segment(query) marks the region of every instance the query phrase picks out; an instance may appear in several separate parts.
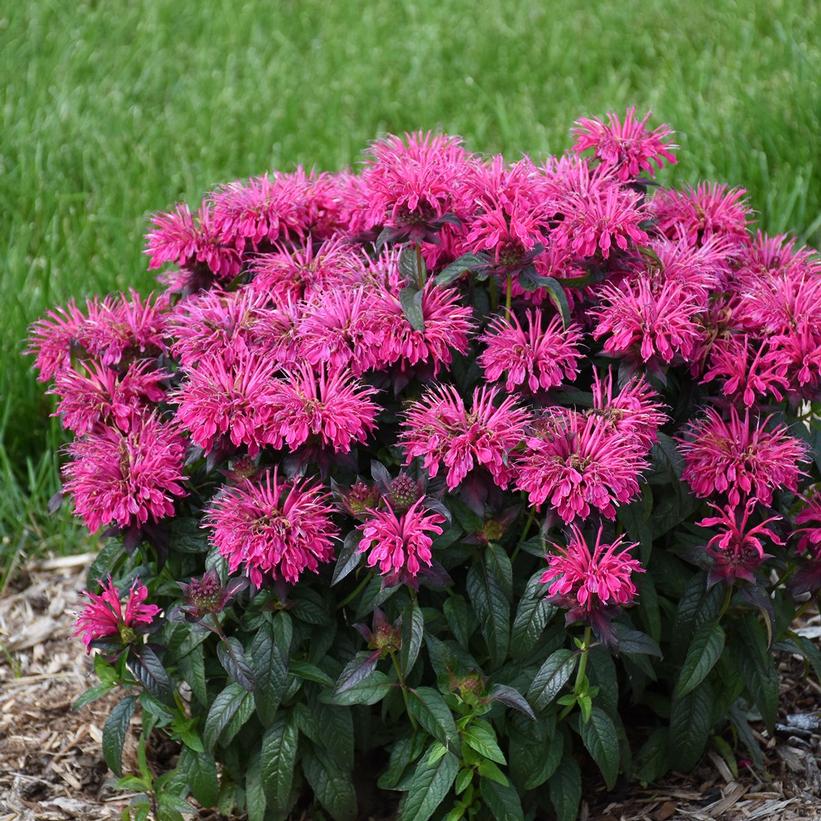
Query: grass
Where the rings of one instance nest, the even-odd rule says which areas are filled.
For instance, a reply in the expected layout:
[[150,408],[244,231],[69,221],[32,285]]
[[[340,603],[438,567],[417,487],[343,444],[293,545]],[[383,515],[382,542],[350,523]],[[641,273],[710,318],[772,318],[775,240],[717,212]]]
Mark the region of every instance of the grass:
[[68,550],[79,536],[65,514],[45,521],[42,510],[58,483],[53,452],[61,437],[49,415],[51,406],[20,353],[27,325],[48,306],[76,296],[133,286],[147,290],[153,285],[140,249],[147,215],[180,199],[194,200],[215,183],[299,163],[330,170],[357,162],[363,145],[381,132],[438,127],[464,135],[470,148],[516,157],[524,151],[537,157],[566,148],[574,118],[636,104],[677,129],[681,162],[662,179],[679,182],[711,178],[746,187],[767,231],[793,230],[802,240],[817,244],[821,225],[817,135],[821,124],[819,6],[812,0],[770,0],[627,3],[611,0],[581,4],[528,0],[398,0],[363,3],[352,0],[248,1],[144,0],[137,2],[27,0],[0,11],[0,215],[0,274],[3,426],[0,430],[0,553],[9,561],[43,544]]

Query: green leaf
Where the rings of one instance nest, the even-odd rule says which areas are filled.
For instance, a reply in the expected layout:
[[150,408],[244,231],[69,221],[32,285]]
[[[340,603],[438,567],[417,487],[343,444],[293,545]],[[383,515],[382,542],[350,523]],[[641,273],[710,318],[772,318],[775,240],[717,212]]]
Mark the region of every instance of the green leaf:
[[653,535],[651,523],[651,518],[653,506],[653,494],[648,485],[642,484],[642,496],[628,505],[623,505],[618,508],[618,520],[623,526],[631,541],[639,542],[641,560],[645,565],[649,562],[652,550]]
[[695,631],[674,691],[674,698],[683,696],[690,692],[702,682],[719,659],[725,643],[725,634],[720,625],[713,623],[708,623],[701,626]]
[[578,660],[578,653],[565,648],[560,648],[550,655],[535,675],[527,695],[538,711],[542,709],[552,702],[558,695],[562,688],[572,676]]
[[581,774],[577,762],[571,757],[564,757],[549,781],[549,789],[550,799],[556,813],[557,821],[576,821],[582,793],[581,782]]
[[262,740],[260,754],[261,782],[264,790],[268,806],[279,815],[284,815],[288,807],[298,748],[298,734],[295,722],[288,716],[279,714],[273,724],[265,731]]
[[171,549],[182,553],[195,554],[206,553],[209,548],[208,534],[201,528],[199,519],[192,517],[177,516],[170,520],[169,529],[169,541]]
[[614,622],[612,626],[617,642],[618,652],[636,655],[647,655],[662,658],[662,653],[657,643],[649,636],[622,623]]
[[350,770],[354,765],[354,734],[353,711],[346,707],[342,707],[322,702],[318,702],[311,707],[321,731],[319,737],[319,743],[334,759],[343,770]]
[[186,754],[191,762],[188,772],[188,784],[195,799],[204,807],[212,807],[217,804],[219,793],[219,783],[216,765],[213,756],[206,752],[187,751]]
[[207,706],[208,702],[207,686],[205,676],[204,650],[203,645],[199,644],[188,653],[180,658],[178,662],[178,668],[182,677],[189,685],[194,696],[201,706]]
[[495,731],[490,723],[482,719],[474,719],[463,732],[462,737],[465,743],[472,749],[486,758],[503,765],[507,763],[504,755],[498,745]]
[[294,595],[292,607],[289,612],[297,619],[309,624],[324,626],[331,624],[332,620],[329,614],[327,601],[315,590],[305,587],[297,587]]
[[510,636],[510,604],[506,590],[510,590],[512,574],[508,574],[509,562],[499,561],[497,554],[501,549],[488,548],[483,557],[475,562],[468,571],[467,580],[467,592],[477,617],[494,667],[500,666],[507,656]]
[[669,768],[669,731],[665,726],[654,730],[640,749],[634,762],[634,774],[642,784],[648,784],[663,776]]
[[522,790],[530,790],[539,787],[551,777],[562,759],[564,744],[564,736],[560,733],[555,733],[555,716],[539,717],[534,721],[526,721],[514,718],[509,725],[509,754],[511,775]]
[[409,707],[411,715],[428,733],[450,749],[459,749],[459,739],[457,729],[451,711],[438,691],[429,687],[420,687],[409,691]]
[[217,648],[218,660],[230,677],[248,691],[253,691],[255,687],[255,681],[253,672],[246,658],[242,644],[236,637],[229,637],[219,641]]
[[113,684],[100,683],[86,690],[79,696],[75,700],[72,704],[72,710],[79,710],[83,707],[95,701],[104,696],[114,688]]
[[510,649],[513,658],[521,658],[525,656],[534,648],[546,626],[556,611],[556,607],[546,599],[544,585],[539,581],[543,571],[537,571],[529,580],[520,600],[514,620],[511,634]]
[[463,254],[447,266],[436,276],[435,281],[437,285],[442,286],[449,284],[466,272],[473,271],[486,267],[489,262],[488,258],[483,254]]
[[263,622],[253,639],[250,647],[251,665],[256,683],[255,692],[256,709],[262,723],[267,726],[273,721],[278,707],[287,690],[288,684],[288,647],[276,645],[273,625],[267,622]]
[[498,684],[494,684],[488,693],[488,700],[502,703],[517,710],[533,720],[536,718],[532,708],[521,693],[514,688],[507,685]]
[[242,716],[246,710],[249,703],[253,710],[253,697],[245,689],[235,682],[231,682],[215,698],[207,715],[203,732],[203,740],[208,751],[213,751],[220,737],[236,716]]
[[511,784],[503,785],[494,780],[483,778],[480,782],[480,794],[484,805],[488,808],[495,819],[503,819],[507,821],[523,821],[524,817],[520,800],[515,788]]
[[424,637],[424,618],[421,610],[414,600],[410,600],[404,611],[402,619],[402,638],[400,658],[401,667],[406,677],[412,669],[418,657]]
[[425,735],[421,733],[415,733],[412,737],[403,738],[396,742],[391,750],[387,769],[379,777],[377,785],[380,789],[387,790],[401,789],[400,783],[408,768],[422,753],[424,749]]
[[118,776],[122,776],[122,753],[124,744],[136,704],[136,696],[127,696],[114,707],[104,725],[102,737],[102,746],[103,758],[110,769]]
[[86,573],[86,588],[91,591],[97,589],[97,585],[103,582],[113,574],[115,566],[126,555],[122,542],[118,539],[112,538],[106,540]]
[[334,693],[338,695],[353,687],[372,673],[375,669],[380,657],[378,651],[365,650],[356,653],[354,657],[345,665],[336,682]]
[[708,682],[704,681],[697,687],[683,696],[673,699],[670,718],[670,742],[671,764],[676,770],[689,771],[698,763],[705,749],[710,734],[712,722],[711,710],[713,701],[713,694]]
[[334,681],[323,671],[317,666],[302,660],[291,659],[289,663],[289,672],[299,678],[332,688],[334,687]]
[[414,285],[410,285],[401,289],[399,296],[400,303],[404,314],[413,329],[420,332],[424,330],[424,316],[422,308],[422,304],[423,292]]
[[350,774],[343,772],[332,758],[319,749],[307,749],[302,757],[302,770],[317,800],[335,821],[353,821],[357,816],[357,805],[356,796]]
[[387,675],[375,669],[363,679],[341,692],[337,691],[330,693],[324,692],[320,697],[323,702],[342,706],[350,706],[356,704],[372,705],[382,700],[391,689],[393,685]]
[[166,703],[172,703],[172,684],[169,676],[158,656],[150,645],[142,645],[136,647],[132,647],[129,653],[127,664],[128,668],[134,676],[151,695]]
[[768,641],[766,632],[754,615],[750,614],[736,624],[740,639],[737,644],[738,662],[748,691],[759,710],[768,730],[772,733],[777,712],[779,696],[779,677],[774,658],[768,650]]
[[347,534],[342,547],[339,552],[332,576],[331,586],[336,585],[357,568],[361,562],[362,556],[358,549],[362,534],[360,530],[352,530]]
[[476,619],[465,599],[460,595],[451,595],[443,602],[443,612],[453,635],[463,648],[468,649],[470,637],[476,628]]
[[264,821],[267,805],[266,797],[261,780],[261,763],[259,754],[254,754],[246,768],[245,777],[245,793],[247,817],[248,821]]
[[402,276],[407,280],[417,285],[421,283],[426,279],[427,273],[427,268],[425,264],[424,259],[417,249],[416,245],[406,245],[402,250],[399,256],[399,270]]
[[603,774],[608,791],[613,788],[618,777],[620,752],[618,734],[612,719],[599,707],[593,706],[589,720],[580,724],[580,733],[583,743]]
[[431,817],[450,791],[459,769],[459,759],[452,753],[448,752],[434,763],[430,763],[428,755],[423,755],[415,769],[407,790],[399,806],[398,821],[426,821]]

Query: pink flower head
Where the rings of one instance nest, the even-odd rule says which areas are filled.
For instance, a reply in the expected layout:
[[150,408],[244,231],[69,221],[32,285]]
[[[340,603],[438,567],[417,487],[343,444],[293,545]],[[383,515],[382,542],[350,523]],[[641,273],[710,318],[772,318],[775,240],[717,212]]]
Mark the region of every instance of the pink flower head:
[[455,489],[472,469],[482,466],[486,468],[500,487],[505,488],[512,475],[509,459],[511,451],[522,441],[528,418],[526,412],[518,406],[513,397],[507,397],[497,406],[498,389],[486,386],[474,388],[470,412],[454,386],[440,385],[429,388],[408,410],[403,421],[400,443],[405,452],[405,463],[409,464],[415,458],[420,457],[430,476],[434,478],[442,467],[447,471],[446,483],[449,490]]
[[760,398],[770,395],[781,402],[790,384],[786,376],[789,361],[782,353],[767,342],[752,342],[745,336],[731,336],[716,340],[711,349],[708,368],[701,381],[705,383],[718,379],[724,379],[721,389],[724,396],[740,398],[748,409]]
[[770,417],[751,420],[748,410],[741,419],[735,408],[731,406],[729,420],[724,420],[714,408],[707,408],[703,415],[689,424],[685,438],[678,440],[680,450],[684,456],[685,466],[682,477],[700,499],[715,494],[726,495],[731,506],[737,506],[743,498],[755,497],[765,505],[771,504],[774,490],[782,487],[796,492],[799,478],[803,473],[798,464],[807,461],[807,446],[800,440],[790,436],[785,425],[776,425],[767,430]]
[[560,385],[564,379],[572,383],[578,372],[578,362],[581,356],[580,347],[582,336],[579,328],[574,325],[564,329],[560,317],[554,316],[543,329],[542,311],[527,311],[524,329],[514,313],[507,318],[495,317],[481,338],[486,346],[478,361],[489,381],[496,382],[505,377],[505,390],[511,392],[519,386],[524,385],[533,393]]
[[224,243],[216,225],[213,211],[209,205],[203,203],[195,220],[186,204],[178,204],[174,212],[155,215],[152,219],[153,230],[147,234],[145,253],[150,257],[149,268],[155,269],[172,262],[182,268],[192,268],[201,264],[220,279],[231,279],[239,273],[241,266],[240,252],[235,248]]
[[539,422],[526,441],[526,450],[517,465],[516,487],[528,494],[531,506],[540,506],[547,501],[565,523],[573,522],[577,517],[586,519],[594,508],[609,519],[615,518],[617,505],[628,503],[639,494],[638,475],[649,466],[644,454],[646,450],[638,437],[625,435],[613,429],[608,420],[600,416],[587,416],[571,411],[549,415]]
[[707,542],[707,553],[715,560],[710,576],[710,583],[721,581],[730,582],[737,578],[753,583],[755,579],[755,570],[770,555],[764,552],[762,540],[767,538],[774,544],[783,546],[783,541],[767,525],[772,522],[782,520],[780,516],[769,517],[757,525],[748,526],[749,520],[758,503],[758,499],[750,498],[743,504],[719,506],[711,503],[708,505],[718,514],[703,519],[695,524],[702,527],[718,527],[719,531]]
[[423,322],[421,330],[413,327],[405,314],[398,291],[378,290],[373,304],[369,333],[369,337],[373,358],[372,367],[380,370],[397,363],[403,367],[430,366],[436,375],[443,366],[451,365],[454,350],[463,354],[468,352],[470,334],[473,329],[472,314],[470,307],[461,305],[459,293],[455,289],[439,286],[432,279],[427,281],[421,293],[420,308]]
[[371,567],[378,565],[381,575],[386,576],[388,585],[411,580],[418,575],[422,564],[430,566],[432,538],[430,534],[440,535],[443,531],[441,526],[446,520],[441,514],[426,510],[423,505],[424,499],[420,498],[405,512],[398,515],[387,502],[385,510],[370,510],[368,517],[359,527],[363,534],[358,550],[362,553],[368,553],[367,564]]
[[807,554],[815,561],[821,560],[821,492],[817,492],[808,498],[804,498],[805,505],[795,518],[795,524],[803,526],[796,529],[795,533],[800,535],[797,547],[797,552]]
[[697,296],[692,290],[674,282],[664,283],[657,292],[646,278],[627,281],[618,286],[607,282],[598,292],[603,304],[592,312],[598,321],[593,333],[595,340],[610,334],[604,344],[604,350],[610,353],[622,355],[630,353],[637,354],[644,362],[656,358],[668,364],[678,355],[686,361],[691,357],[700,337],[700,329],[695,320],[698,305]]
[[265,296],[251,291],[247,287],[235,292],[226,292],[219,289],[204,291],[184,299],[175,309],[168,322],[168,333],[174,340],[171,349],[174,356],[180,360],[184,368],[189,368],[197,362],[210,356],[218,356],[229,366],[233,365],[241,355],[246,354],[258,346],[256,336],[257,326],[265,324],[269,319],[272,312],[266,307],[267,303]]
[[728,281],[737,250],[737,244],[723,236],[715,235],[708,238],[699,246],[694,246],[689,243],[683,232],[679,232],[674,239],[662,235],[653,239],[646,252],[648,268],[651,275],[656,274],[665,282],[675,282],[688,290],[697,289],[702,292],[700,303],[703,307],[707,306],[708,298],[714,293],[722,289]]
[[635,107],[629,107],[627,111],[623,123],[615,113],[607,113],[607,123],[597,118],[579,118],[573,130],[576,140],[571,150],[579,154],[591,149],[603,167],[613,172],[621,182],[626,182],[639,176],[643,170],[653,176],[656,170],[662,168],[664,161],[675,165],[676,158],[673,152],[677,147],[668,139],[674,134],[668,126],[662,125],[650,131],[646,126],[650,116],[649,112],[641,119],[637,119]]
[[469,159],[458,137],[419,132],[405,134],[404,139],[392,134],[372,144],[364,177],[370,199],[369,210],[373,221],[382,223],[402,233],[395,238],[420,241],[440,227],[442,218],[449,215],[462,216],[464,209],[462,197]]
[[71,366],[72,356],[79,345],[87,318],[72,299],[65,308],[59,307],[50,311],[42,318],[34,322],[30,329],[27,353],[35,356],[35,366],[39,372],[37,378],[44,383]]
[[101,582],[102,594],[94,594],[87,591],[82,592],[88,601],[76,620],[74,635],[81,637],[89,653],[94,640],[115,638],[124,645],[135,640],[135,628],[151,624],[160,611],[158,606],[144,603],[148,596],[148,590],[142,582],[135,580],[132,584],[123,603],[119,592],[110,577],[105,584]]
[[149,361],[133,362],[122,374],[91,360],[79,366],[77,370],[67,369],[57,375],[54,388],[48,392],[61,397],[54,415],[62,417],[63,426],[76,434],[87,433],[100,424],[110,424],[128,432],[133,416],[141,416],[148,403],[158,403],[165,397],[165,389],[162,383],[171,376],[167,373],[154,369]]
[[354,376],[359,376],[370,367],[374,359],[372,355],[369,329],[375,304],[373,294],[361,287],[349,288],[335,288],[316,293],[311,301],[305,306],[299,328],[300,350],[304,357],[315,367],[327,362],[334,369],[350,368]]
[[329,446],[339,453],[348,453],[354,444],[364,442],[375,426],[375,420],[379,409],[372,398],[378,391],[354,379],[348,371],[322,368],[317,372],[305,363],[286,372],[285,378],[275,381],[272,412],[267,432],[267,442],[277,448],[288,447],[291,451],[308,442],[310,436],[322,446]]
[[292,366],[303,358],[301,352],[301,335],[299,330],[301,323],[304,304],[287,299],[276,308],[266,312],[255,322],[253,336],[256,347],[280,366]]
[[251,263],[251,271],[254,276],[249,287],[254,291],[263,294],[277,305],[310,297],[314,294],[340,287],[355,285],[361,281],[366,263],[356,248],[340,239],[334,239],[316,247],[310,242],[304,247],[279,246],[273,252],[258,255]]
[[550,238],[560,249],[567,249],[579,257],[591,257],[598,253],[607,260],[614,247],[626,252],[632,243],[644,244],[650,239],[640,224],[649,217],[640,193],[622,186],[610,175],[599,170],[592,172],[584,161],[555,167],[550,185],[555,202],[555,212],[561,215],[561,220]]
[[608,370],[604,380],[599,377],[598,371],[594,369],[592,390],[593,396],[593,407],[589,414],[601,417],[609,423],[614,431],[628,438],[634,438],[643,450],[648,451],[657,439],[658,429],[666,422],[668,418],[657,395],[643,377],[633,378],[614,393],[613,370]]
[[553,544],[556,551],[547,555],[548,567],[539,579],[542,584],[549,585],[548,596],[573,610],[578,618],[586,618],[596,611],[613,606],[630,606],[636,600],[637,590],[632,578],[632,574],[645,572],[640,563],[629,554],[638,544],[624,544],[624,535],[620,536],[611,543],[602,543],[602,527],[600,525],[592,551],[577,525],[570,525],[570,539],[565,547]]
[[736,301],[736,319],[739,325],[754,332],[764,335],[777,333],[788,334],[805,325],[817,331],[821,325],[821,270],[817,276],[809,276],[803,272],[797,273],[793,271],[772,274],[749,271],[741,271],[738,277]]
[[239,355],[231,367],[219,356],[211,355],[186,372],[186,379],[174,393],[173,399],[178,402],[177,420],[190,431],[193,443],[207,451],[217,448],[227,436],[235,447],[245,445],[253,455],[264,443],[276,400],[275,361],[261,353],[248,353]]
[[124,529],[140,525],[174,515],[174,498],[186,495],[182,470],[185,453],[185,442],[173,427],[162,422],[153,414],[133,421],[127,433],[108,427],[92,432],[68,445],[67,450],[72,459],[63,468],[64,490],[73,496],[75,514],[82,517],[90,531],[95,531],[103,525],[115,524]]
[[771,338],[770,343],[773,350],[786,365],[787,377],[791,390],[813,400],[817,398],[817,393],[821,387],[821,324],[813,326],[810,322],[802,322],[794,330]]
[[206,511],[203,526],[211,529],[210,540],[228,562],[231,573],[241,567],[255,586],[261,586],[265,577],[275,580],[281,578],[294,585],[304,571],[316,572],[319,564],[333,560],[333,543],[339,532],[330,517],[333,510],[328,494],[318,485],[305,480],[283,481],[275,470],[266,472],[258,483],[245,479],[235,486],[223,486]]
[[721,236],[742,244],[747,238],[747,228],[750,212],[744,201],[745,189],[729,189],[726,185],[714,183],[703,183],[695,188],[688,188],[682,191],[667,189],[660,190],[651,201],[651,208],[659,229],[673,239],[681,232],[692,245],[698,245],[713,236]]
[[810,279],[821,273],[821,258],[815,249],[808,247],[796,247],[796,239],[784,235],[768,236],[759,230],[744,248],[741,261],[743,267],[749,270],[758,278],[764,275],[778,274],[799,278],[805,277]]

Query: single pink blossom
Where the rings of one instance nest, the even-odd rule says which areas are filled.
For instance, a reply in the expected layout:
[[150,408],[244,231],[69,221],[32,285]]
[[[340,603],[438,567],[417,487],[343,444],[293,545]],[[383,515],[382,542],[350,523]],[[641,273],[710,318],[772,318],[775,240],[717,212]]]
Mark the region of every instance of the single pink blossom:
[[431,534],[440,535],[443,531],[441,526],[446,520],[441,514],[426,510],[423,505],[425,499],[419,498],[403,513],[397,514],[386,500],[384,509],[370,510],[366,519],[359,527],[363,535],[358,548],[360,553],[367,553],[367,564],[371,567],[378,565],[381,574],[386,577],[389,585],[411,580],[419,574],[422,565],[431,566]]
[[137,579],[133,582],[123,603],[120,593],[110,577],[105,583],[101,583],[102,594],[95,594],[85,590],[83,594],[88,601],[76,620],[74,634],[81,637],[88,651],[91,651],[93,642],[100,639],[117,638],[122,644],[128,644],[135,639],[135,628],[151,624],[160,611],[159,606],[145,603],[149,593],[146,586]]
[[241,568],[255,586],[261,586],[265,578],[276,579],[282,578],[294,585],[305,571],[316,572],[320,563],[331,561],[334,555],[333,544],[339,532],[331,517],[333,508],[328,495],[321,486],[307,480],[281,481],[275,469],[266,472],[259,481],[241,480],[236,486],[223,486],[206,511],[202,526],[210,529],[210,540],[228,562],[231,573]]
[[489,381],[496,382],[504,378],[506,391],[511,392],[520,386],[525,386],[533,393],[560,385],[564,381],[572,382],[577,375],[582,337],[580,329],[574,325],[564,328],[560,317],[554,316],[544,328],[542,311],[527,311],[525,328],[514,314],[506,317],[497,317],[491,320],[487,330],[480,339],[485,343],[485,349],[479,356],[478,361]]
[[438,385],[428,389],[420,399],[413,403],[405,414],[399,439],[404,452],[406,465],[419,456],[431,477],[435,477],[441,468],[446,469],[446,485],[453,491],[474,468],[485,467],[500,487],[506,487],[512,475],[510,460],[510,453],[523,439],[528,417],[513,397],[507,397],[497,405],[498,389],[485,386],[475,388],[472,395],[471,410],[467,409],[458,391],[452,385]]
[[795,517],[795,523],[802,526],[795,529],[795,534],[799,536],[797,551],[803,554],[807,554],[815,561],[821,561],[821,492],[816,492],[808,498],[804,498],[805,505]]
[[35,366],[39,372],[37,379],[43,382],[51,380],[61,372],[71,366],[73,355],[79,345],[87,318],[72,299],[65,308],[59,307],[49,311],[46,315],[32,324],[29,333],[29,340],[26,353],[35,356]]

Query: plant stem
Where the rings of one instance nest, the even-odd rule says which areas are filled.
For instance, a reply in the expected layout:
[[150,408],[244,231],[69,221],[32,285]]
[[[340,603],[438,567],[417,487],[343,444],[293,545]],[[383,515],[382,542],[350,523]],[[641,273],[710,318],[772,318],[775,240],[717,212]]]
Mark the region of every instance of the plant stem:
[[350,603],[361,592],[371,579],[373,576],[375,571],[371,570],[360,581],[351,593],[342,600],[337,606],[338,611]]
[[733,589],[733,584],[729,583],[726,590],[723,603],[718,617],[719,621],[724,615],[728,609],[730,605],[732,597]]
[[417,726],[415,720],[410,711],[407,687],[406,683],[395,653],[391,652],[390,655],[394,668],[396,672],[402,695],[407,715],[414,730],[415,730]]
[[577,671],[574,687],[574,692],[578,693],[585,677],[589,651],[591,643],[592,633],[592,629],[589,625],[585,627],[583,639],[583,645],[581,650],[582,656]]
[[535,508],[530,508],[528,516],[514,550],[511,556],[511,563],[515,560],[519,553],[522,545],[525,540],[530,527],[535,518]]
[[416,250],[417,268],[418,276],[418,286],[420,290],[423,288],[426,283],[426,268],[422,254],[422,250],[421,243],[416,243]]
[[511,315],[512,295],[512,275],[510,272],[507,274],[506,287],[505,308],[506,312],[506,316],[509,321]]

